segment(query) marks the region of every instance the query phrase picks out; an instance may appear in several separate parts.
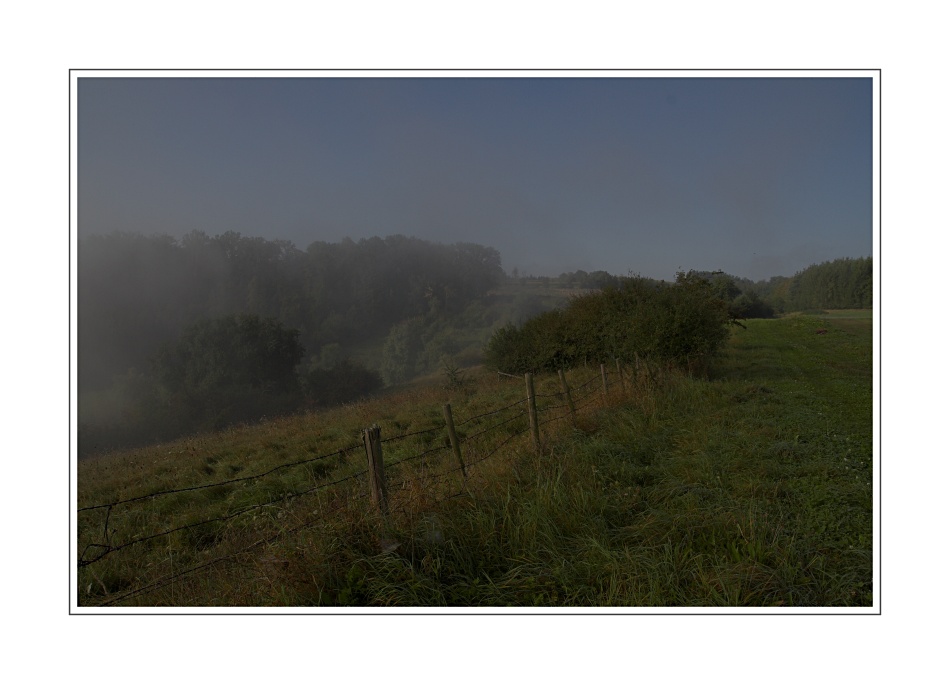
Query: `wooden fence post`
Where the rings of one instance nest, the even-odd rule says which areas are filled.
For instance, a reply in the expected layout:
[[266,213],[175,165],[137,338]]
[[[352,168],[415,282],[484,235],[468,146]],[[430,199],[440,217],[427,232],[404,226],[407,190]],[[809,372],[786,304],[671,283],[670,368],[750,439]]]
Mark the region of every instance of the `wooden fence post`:
[[604,364],[600,364],[600,368],[602,377],[603,388],[604,396],[607,397],[608,393],[608,385],[607,374],[606,369]]
[[363,438],[367,456],[370,492],[375,503],[384,517],[388,514],[388,505],[380,437],[380,428],[377,424],[363,431]]
[[455,429],[450,402],[443,405],[443,411],[452,448],[456,458],[460,466],[463,478],[467,478],[464,462],[463,461],[459,443]]
[[575,406],[570,392],[570,388],[567,382],[563,368],[558,371],[563,393],[565,394],[571,414],[573,424],[575,428],[577,427]]
[[529,424],[536,448],[540,451],[541,446],[539,428],[536,405],[533,377],[531,373],[526,373],[525,378],[528,402]]

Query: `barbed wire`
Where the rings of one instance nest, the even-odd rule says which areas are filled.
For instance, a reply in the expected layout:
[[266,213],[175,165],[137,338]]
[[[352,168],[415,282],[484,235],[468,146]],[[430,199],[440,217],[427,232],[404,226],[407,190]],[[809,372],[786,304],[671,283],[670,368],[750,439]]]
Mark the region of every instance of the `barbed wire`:
[[555,410],[560,408],[564,408],[570,406],[567,404],[559,404],[545,407],[541,407],[537,408],[537,413],[543,413],[551,410]]
[[[455,466],[448,470],[436,473],[428,473],[406,478],[389,484],[390,491],[396,491],[405,488],[406,485],[416,482],[422,482],[433,479],[443,478],[455,473],[462,472],[463,466]],[[466,468],[469,466],[466,463]]]
[[601,377],[597,375],[595,375],[583,383],[572,389],[577,390],[581,389],[585,387]]
[[439,445],[439,446],[428,449],[418,454],[413,455],[385,465],[387,467],[393,467],[414,460],[418,459],[435,452],[445,450],[449,448],[449,445]]
[[[94,543],[87,544],[79,558],[79,567],[86,567],[117,551],[163,536],[208,524],[228,521],[256,510],[271,506],[364,476],[368,473],[368,468],[331,482],[322,483],[303,491],[287,493],[263,503],[252,505],[230,514],[173,528],[113,546],[109,529],[109,519],[114,506],[170,494],[192,491],[263,478],[281,469],[308,464],[336,456],[345,456],[348,452],[361,448],[361,443],[312,458],[279,465],[259,474],[202,485],[163,491],[108,503],[84,507],[77,510],[84,511],[107,508],[103,539],[106,544]],[[286,529],[267,539],[259,540],[241,550],[156,580],[144,586],[99,604],[105,606],[164,587],[193,572],[237,557],[264,543],[268,543],[286,534],[301,530],[315,523],[318,519],[312,519],[294,528]],[[442,480],[465,469],[479,464],[498,453],[506,444],[530,431],[530,426],[509,435],[483,456],[445,471],[416,475],[392,484],[396,488],[414,482],[426,482]],[[463,443],[524,417],[526,411],[522,410],[513,417],[500,421],[458,440]],[[386,465],[390,468],[448,449],[450,445],[440,445]],[[515,407],[529,400],[525,397],[506,406],[471,417],[457,424],[461,426]],[[445,426],[438,426],[381,440],[381,444],[444,430]],[[572,413],[568,411],[539,422],[539,426],[568,417]],[[541,413],[567,408],[567,403],[536,409]],[[576,392],[598,380],[600,376],[596,375],[572,389]],[[89,549],[105,549],[95,558],[86,560],[85,556]],[[577,398],[581,401],[601,392],[597,387]],[[551,394],[539,394],[535,398],[565,397],[564,391]],[[464,490],[439,499],[437,503],[468,493]],[[596,402],[596,399],[575,406],[575,413]],[[365,493],[354,496],[360,499]]]
[[[595,396],[595,398],[583,404],[575,404],[575,410],[578,411],[597,402],[599,398]],[[596,390],[587,395],[587,397],[599,394]]]
[[[579,394],[580,398],[585,398],[590,395],[596,393],[602,392],[602,387],[595,386],[591,388],[585,393]],[[581,390],[591,384],[592,381],[589,381],[578,387],[577,390]]]
[[341,456],[363,446],[359,444],[316,457],[279,465],[269,470],[259,474],[201,485],[162,491],[103,504],[88,506],[77,509],[77,512],[81,512],[103,508],[109,508],[120,505],[165,495],[205,489],[262,478],[281,469],[303,465],[337,456]]
[[511,435],[498,444],[491,452],[479,459],[477,459],[466,465],[466,467],[475,465],[484,461],[493,456],[506,444],[516,437],[526,434],[530,431],[530,427],[527,427],[518,432]]
[[[86,546],[80,556],[78,564],[80,568],[90,565],[115,552],[134,545],[181,531],[217,522],[224,522],[248,513],[257,510],[326,488],[367,474],[368,468],[361,471],[328,483],[324,483],[301,492],[286,493],[275,499],[250,506],[230,514],[193,523],[166,530],[144,537],[137,538],[118,546],[91,543]],[[105,548],[106,550],[100,555],[88,560],[83,560],[86,552],[89,548]]]
[[[236,552],[197,565],[182,571],[164,577],[122,595],[98,604],[97,607],[105,607],[167,586],[182,578],[199,570],[224,562],[232,560],[263,544],[272,542],[287,534],[298,532],[318,522],[319,518],[312,518],[298,526],[280,531],[267,539],[259,540]],[[526,428],[509,436],[501,442],[490,452],[484,456],[469,463],[467,467],[476,465],[495,455],[502,447],[516,437],[526,434],[530,428]],[[285,497],[287,499],[367,474],[367,469],[346,478]],[[219,520],[211,519],[202,523],[198,523],[137,540],[110,550],[115,551],[135,543],[183,529]],[[415,479],[442,479],[462,470],[463,466],[458,466],[447,471]],[[431,505],[436,505],[450,499],[465,495],[467,491],[463,490],[438,499]],[[275,502],[267,502],[223,518],[228,519],[255,509],[270,505]],[[396,485],[414,480],[410,478]],[[89,561],[87,565],[102,557]],[[411,458],[418,458],[421,454]]]
[[528,401],[527,396],[507,406],[469,418],[463,421],[456,423],[456,427],[460,427],[479,418],[481,418],[496,414]]
[[197,565],[179,572],[164,577],[138,588],[99,604],[95,607],[105,607],[138,595],[151,592],[173,583],[180,578],[202,569],[216,564],[234,559],[239,556],[247,553],[258,546],[275,541],[286,534],[297,532],[320,521],[319,517],[312,517],[304,523],[293,528],[281,530],[276,534],[268,538],[259,540],[240,550],[232,553]]
[[[231,514],[209,519],[170,529],[145,537],[139,538],[118,546],[98,544],[89,544],[81,555],[80,567],[84,567],[97,561],[110,553],[162,536],[166,536],[175,532],[184,530],[215,522],[223,522],[256,510],[344,482],[366,474],[369,469],[364,469],[359,472],[329,483],[324,483],[303,491],[285,494],[280,497],[260,504],[256,504]],[[449,445],[441,445],[389,464],[390,468],[410,461],[418,459],[435,452],[447,450]],[[444,473],[405,479],[395,485],[405,484],[415,479],[430,479],[434,477],[443,477],[462,470],[464,466],[457,466]],[[108,549],[105,553],[87,561],[82,560],[86,550],[99,547]],[[523,416],[521,414],[510,419],[497,423],[482,431],[466,437],[464,441],[489,431]],[[528,431],[523,430],[505,439],[499,447],[515,437]],[[480,459],[472,462],[473,465],[485,459]],[[105,523],[108,527],[108,513]],[[495,454],[497,448],[490,455]]]
[[386,439],[380,440],[380,444],[397,441],[411,437],[437,431],[443,430],[445,426],[443,425],[439,425],[434,427],[407,434],[394,436]]
[[500,421],[480,431],[467,435],[459,440],[462,443],[491,431],[496,428],[516,420],[523,417],[526,413],[522,412],[512,417],[501,421]]
[[554,421],[561,420],[570,416],[570,411],[568,411],[563,414],[548,418],[539,422],[538,427]]

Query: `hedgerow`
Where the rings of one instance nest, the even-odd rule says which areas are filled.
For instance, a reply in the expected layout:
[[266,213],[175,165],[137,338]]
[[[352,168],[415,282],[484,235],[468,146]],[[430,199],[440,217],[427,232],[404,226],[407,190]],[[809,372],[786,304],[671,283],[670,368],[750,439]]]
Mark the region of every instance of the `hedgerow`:
[[510,324],[496,331],[485,348],[486,363],[493,368],[508,373],[551,371],[583,364],[618,359],[623,363],[632,364],[638,359],[685,368],[701,367],[722,348],[729,334],[729,312],[726,303],[718,297],[710,283],[696,273],[677,273],[675,284],[660,284],[641,278],[628,278],[620,285],[573,298],[567,307],[532,318],[519,327]]

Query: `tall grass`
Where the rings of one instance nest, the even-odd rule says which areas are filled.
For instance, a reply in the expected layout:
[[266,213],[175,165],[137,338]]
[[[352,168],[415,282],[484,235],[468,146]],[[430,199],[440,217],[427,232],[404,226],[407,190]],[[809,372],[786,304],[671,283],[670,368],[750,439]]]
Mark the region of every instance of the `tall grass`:
[[[610,399],[581,412],[576,430],[567,419],[544,425],[543,449],[535,451],[527,435],[515,436],[495,451],[497,443],[526,427],[512,424],[507,433],[468,441],[462,447],[473,466],[463,484],[458,473],[435,479],[428,476],[452,469],[450,451],[394,468],[391,515],[385,522],[373,511],[360,478],[286,501],[280,495],[357,472],[365,459],[357,451],[332,460],[333,468],[287,469],[274,478],[156,499],[127,513],[112,510],[114,528],[140,533],[224,515],[248,505],[260,505],[251,513],[127,548],[79,571],[81,603],[95,606],[168,575],[174,580],[118,602],[122,605],[218,606],[535,607],[586,606],[869,606],[872,602],[872,471],[870,325],[837,327],[827,319],[799,318],[748,322],[748,330],[736,330],[725,355],[708,378],[638,376],[622,395],[615,384]],[[377,421],[390,436],[425,429],[441,420],[441,403],[452,400],[456,421],[520,399],[524,384],[474,372],[462,389],[427,388],[325,413],[205,436],[80,464],[80,506],[235,473],[248,475],[309,454],[332,451],[356,442],[360,428]],[[389,464],[421,451],[427,443],[409,440],[383,445]],[[102,537],[104,511],[80,514],[80,540]],[[538,393],[556,392],[557,378],[541,379]],[[174,574],[204,563],[213,563],[177,578]]]

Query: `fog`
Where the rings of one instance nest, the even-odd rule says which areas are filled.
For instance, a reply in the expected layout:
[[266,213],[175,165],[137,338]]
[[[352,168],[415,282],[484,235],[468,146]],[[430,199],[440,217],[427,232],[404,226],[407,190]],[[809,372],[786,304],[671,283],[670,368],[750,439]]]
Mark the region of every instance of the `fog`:
[[80,239],[78,320],[80,453],[86,454],[122,444],[142,443],[286,413],[340,404],[446,366],[478,362],[481,348],[495,327],[540,312],[537,304],[496,290],[506,282],[497,249],[469,243],[441,244],[403,236],[313,243],[304,251],[287,242],[229,233],[212,236],[194,231],[180,239],[120,232]]
[[445,243],[474,242],[498,248],[504,269],[549,276],[578,269],[670,279],[677,269],[722,270],[755,280],[794,273],[817,261],[872,253],[871,79],[851,78],[237,78],[80,78],[78,89],[79,234],[125,231],[180,237],[196,229],[212,235],[228,232],[292,241],[302,251],[313,242],[402,234]]
[[869,256],[872,248],[871,81],[859,78],[81,78],[78,84],[78,303],[80,453],[84,455],[281,413],[337,404],[454,364],[474,364],[492,331],[553,306],[549,299],[508,288],[512,274],[548,277],[584,271],[561,285],[598,288],[614,274],[672,280],[677,270],[720,271],[752,281],[792,275],[812,264],[841,257]]

